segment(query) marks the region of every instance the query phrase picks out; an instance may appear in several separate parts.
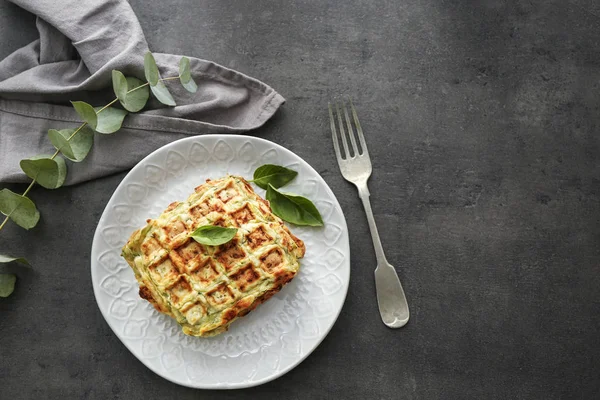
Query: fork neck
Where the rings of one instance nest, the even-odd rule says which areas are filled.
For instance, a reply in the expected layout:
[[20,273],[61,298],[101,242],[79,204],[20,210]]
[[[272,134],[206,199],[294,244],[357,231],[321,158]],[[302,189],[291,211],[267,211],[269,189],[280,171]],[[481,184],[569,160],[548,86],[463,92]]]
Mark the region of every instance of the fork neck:
[[367,199],[370,195],[370,193],[366,182],[359,182],[354,184],[356,186],[358,190],[358,194],[361,199],[364,197],[367,197]]
[[381,242],[376,225],[369,198],[370,194],[366,182],[362,183],[356,183],[356,188],[357,186],[359,196],[362,201],[365,211],[372,238],[373,243],[378,265],[384,265],[388,264]]

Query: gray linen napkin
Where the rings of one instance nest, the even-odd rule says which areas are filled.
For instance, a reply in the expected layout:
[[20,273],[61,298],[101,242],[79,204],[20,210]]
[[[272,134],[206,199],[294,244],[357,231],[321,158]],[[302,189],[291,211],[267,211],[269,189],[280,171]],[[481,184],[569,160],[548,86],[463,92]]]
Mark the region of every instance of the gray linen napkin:
[[[53,153],[54,149],[47,138],[48,129],[75,128],[78,124],[78,117],[68,100],[83,100],[95,106],[102,106],[115,97],[111,88],[111,70],[117,69],[129,76],[143,77],[143,58],[148,48],[143,32],[131,7],[125,0],[10,0],[38,16],[36,24],[41,38],[16,51],[0,62],[0,182],[24,182],[28,180],[19,167],[19,160],[36,155]],[[162,105],[155,100],[149,101],[144,112],[127,116],[122,129],[113,135],[96,134],[94,147],[86,160],[70,167],[66,184],[72,184],[128,169],[150,152],[167,143],[185,136],[208,133],[242,132],[259,127],[270,118],[284,101],[283,97],[262,82],[208,61],[190,57],[192,75],[198,84],[198,91],[190,95],[177,81],[167,84],[178,105],[171,108]],[[177,76],[180,56],[168,54],[153,53],[163,77]]]

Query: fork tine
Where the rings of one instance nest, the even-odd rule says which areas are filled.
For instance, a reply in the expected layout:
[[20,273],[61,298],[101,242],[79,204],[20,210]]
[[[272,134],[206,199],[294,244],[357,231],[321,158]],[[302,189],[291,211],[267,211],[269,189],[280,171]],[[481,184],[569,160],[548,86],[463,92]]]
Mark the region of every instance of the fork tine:
[[330,120],[330,127],[331,127],[333,143],[337,159],[339,160],[343,159],[340,152],[339,143],[337,136],[335,125],[335,119],[333,114],[332,107],[330,103],[328,103],[329,112]]
[[357,131],[363,154],[368,154],[367,146],[366,143],[360,123],[358,118],[356,110],[351,99],[349,99],[353,116],[354,121],[357,129]]
[[336,111],[338,119],[338,126],[339,128],[343,146],[345,153],[345,158],[348,159],[350,158],[350,154],[348,145],[344,128],[344,124],[342,119],[342,115],[340,111],[339,104],[336,100],[335,107],[336,105]]
[[351,122],[347,109],[346,105],[342,99],[342,106],[344,113],[347,125],[348,133],[352,147],[354,156],[358,156],[358,149]]

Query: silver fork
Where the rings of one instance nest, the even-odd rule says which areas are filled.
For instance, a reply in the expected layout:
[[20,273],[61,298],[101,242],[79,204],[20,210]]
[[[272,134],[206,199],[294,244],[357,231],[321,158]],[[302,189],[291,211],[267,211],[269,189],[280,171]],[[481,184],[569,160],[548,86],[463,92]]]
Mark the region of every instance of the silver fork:
[[332,105],[328,104],[333,143],[338,163],[343,177],[356,186],[365,210],[375,250],[377,261],[377,266],[375,270],[375,280],[378,304],[381,317],[385,325],[391,328],[399,328],[405,325],[409,319],[409,310],[406,298],[398,276],[394,268],[386,259],[375,222],[370,203],[367,182],[372,172],[372,166],[361,126],[354,106],[351,100],[349,101],[360,145],[359,150],[346,105],[342,99],[342,108],[345,119],[352,152],[351,153],[346,136],[342,115],[337,100],[335,106],[343,151],[341,152]]

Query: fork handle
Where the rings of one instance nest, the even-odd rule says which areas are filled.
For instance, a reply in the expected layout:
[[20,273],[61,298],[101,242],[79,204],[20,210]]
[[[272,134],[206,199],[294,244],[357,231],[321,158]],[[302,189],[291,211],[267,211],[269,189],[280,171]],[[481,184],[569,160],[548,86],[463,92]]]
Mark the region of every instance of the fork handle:
[[378,265],[383,265],[388,263],[384,253],[380,238],[371,207],[370,200],[369,201],[370,194],[366,183],[357,185],[358,191],[359,196],[362,201],[366,214],[368,223],[370,230],[374,247]]
[[358,189],[359,195],[363,203],[371,233],[377,259],[377,267],[375,270],[375,282],[377,298],[380,315],[385,325],[391,328],[399,328],[405,325],[408,321],[410,312],[409,311],[407,300],[395,268],[387,262],[380,239],[372,211],[369,199],[369,192],[366,182],[356,185]]

